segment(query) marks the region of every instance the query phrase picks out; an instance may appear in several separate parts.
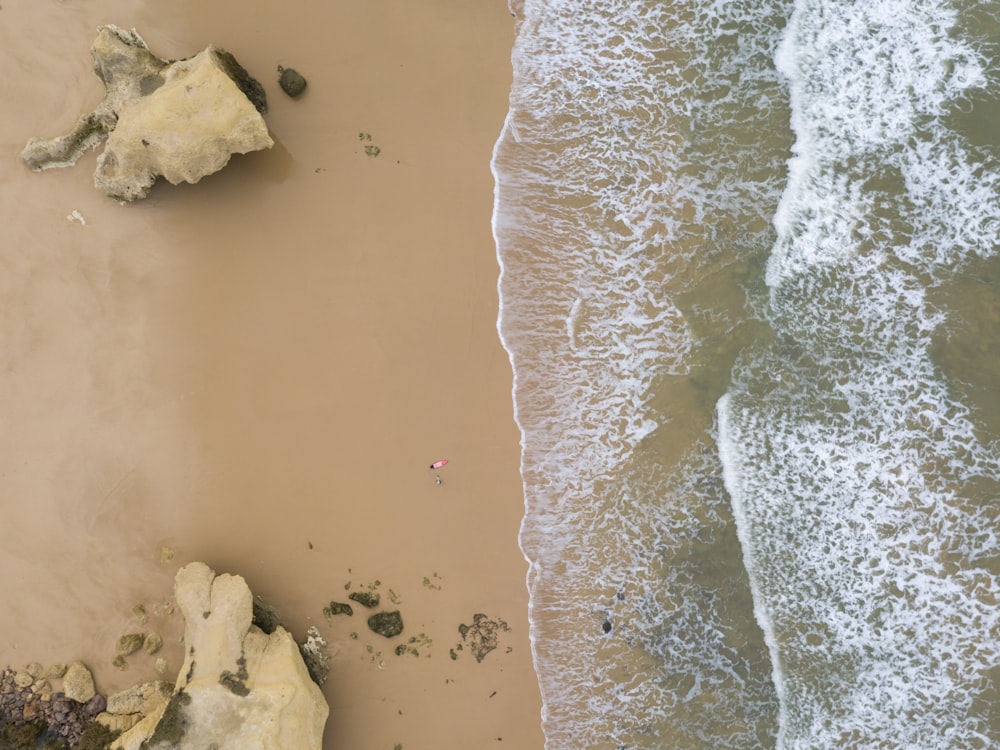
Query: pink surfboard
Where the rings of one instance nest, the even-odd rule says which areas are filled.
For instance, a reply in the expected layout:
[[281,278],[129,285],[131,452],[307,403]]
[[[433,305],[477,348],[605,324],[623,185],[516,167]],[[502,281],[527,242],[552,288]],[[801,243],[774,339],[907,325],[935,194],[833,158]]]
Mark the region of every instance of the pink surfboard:
[[438,469],[444,467],[448,463],[448,459],[442,459],[437,461],[430,465],[430,469]]

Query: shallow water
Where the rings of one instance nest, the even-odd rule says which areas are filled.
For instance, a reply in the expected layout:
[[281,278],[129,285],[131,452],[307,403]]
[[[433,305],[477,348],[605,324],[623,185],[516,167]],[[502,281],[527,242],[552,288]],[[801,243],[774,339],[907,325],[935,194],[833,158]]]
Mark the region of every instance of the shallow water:
[[995,696],[997,613],[997,353],[988,332],[996,316],[997,146],[990,116],[999,90],[989,57],[998,27],[985,8],[914,2],[616,2],[595,7],[570,0],[528,0],[513,7],[519,19],[511,109],[493,161],[498,185],[494,227],[502,269],[500,330],[514,367],[526,508],[520,543],[529,561],[533,647],[543,695],[547,747],[985,747],[999,740]]

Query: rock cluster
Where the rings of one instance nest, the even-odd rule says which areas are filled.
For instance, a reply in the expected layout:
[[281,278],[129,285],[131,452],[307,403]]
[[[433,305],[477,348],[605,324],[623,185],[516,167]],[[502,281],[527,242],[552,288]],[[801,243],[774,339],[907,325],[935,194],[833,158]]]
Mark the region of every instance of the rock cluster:
[[173,184],[194,183],[224,167],[233,155],[269,148],[273,145],[262,116],[266,109],[266,98],[262,87],[227,51],[211,46],[189,59],[171,62],[154,56],[138,33],[109,25],[100,28],[92,49],[96,73],[104,83],[107,95],[94,111],[83,116],[69,135],[53,139],[30,139],[21,156],[32,170],[70,166],[86,151],[107,138],[107,146],[98,159],[94,185],[112,197],[125,202],[146,197],[155,181],[161,176]]
[[[44,738],[51,745],[76,747],[87,725],[106,709],[104,696],[92,692],[86,701],[76,700],[62,692],[53,689],[52,683],[64,675],[70,676],[63,664],[43,669],[39,664],[28,664],[24,669],[16,671],[9,668],[0,671],[0,747],[16,747],[13,736],[31,737],[30,729],[36,729],[36,739]],[[94,681],[90,678],[91,689]]]
[[[0,672],[0,750],[33,750],[37,747],[84,750],[88,748],[119,750],[247,750],[320,750],[329,708],[309,669],[326,674],[328,658],[321,652],[325,642],[314,628],[302,648],[276,621],[268,634],[253,623],[253,596],[242,577],[216,574],[203,563],[191,563],[177,573],[174,596],[185,619],[185,659],[175,683],[160,681],[143,683],[106,697],[96,692],[93,677],[84,663],[46,667],[36,663]],[[144,644],[148,634],[129,640]]]
[[169,700],[156,706],[112,745],[112,750],[163,750],[167,748],[214,748],[218,750],[273,749],[319,750],[329,709],[322,693],[310,677],[297,644],[288,632],[278,625],[270,635],[252,624],[253,597],[242,576],[217,575],[203,563],[191,563],[180,570],[176,576],[175,599],[185,619],[185,660]]

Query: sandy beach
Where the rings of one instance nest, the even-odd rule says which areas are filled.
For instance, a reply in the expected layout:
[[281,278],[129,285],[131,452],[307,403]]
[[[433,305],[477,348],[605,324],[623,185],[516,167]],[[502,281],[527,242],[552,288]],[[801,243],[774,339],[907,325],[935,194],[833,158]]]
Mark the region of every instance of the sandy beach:
[[[110,692],[154,675],[152,659],[134,658],[124,671],[110,666],[117,637],[140,626],[131,610],[141,602],[167,637],[168,676],[180,666],[179,619],[169,608],[173,572],[186,561],[202,560],[220,572],[240,573],[300,640],[313,624],[330,643],[331,677],[323,687],[331,708],[324,748],[541,748],[540,700],[530,655],[524,561],[516,544],[522,506],[518,436],[511,414],[511,371],[495,330],[497,268],[490,224],[494,188],[488,162],[507,108],[513,23],[504,3],[374,1],[348,4],[301,2],[267,5],[245,15],[235,3],[140,4],[99,0],[82,7],[12,0],[0,9],[0,54],[6,75],[0,133],[6,169],[0,171],[0,295],[0,486],[5,508],[0,534],[0,665],[82,659],[93,667],[100,690]],[[241,157],[195,186],[158,185],[142,203],[122,207],[93,189],[94,152],[70,169],[33,174],[18,159],[28,137],[65,134],[103,95],[88,55],[98,25],[133,26],[160,57],[188,57],[212,42],[226,48],[266,87],[274,149]],[[400,656],[362,620],[325,618],[322,607],[354,590],[374,588],[401,610],[412,648]],[[499,625],[497,648],[476,661],[458,631],[480,613]],[[296,68],[310,81],[305,95],[292,101],[277,86],[277,65]],[[435,473],[428,464],[446,457],[448,465]]]

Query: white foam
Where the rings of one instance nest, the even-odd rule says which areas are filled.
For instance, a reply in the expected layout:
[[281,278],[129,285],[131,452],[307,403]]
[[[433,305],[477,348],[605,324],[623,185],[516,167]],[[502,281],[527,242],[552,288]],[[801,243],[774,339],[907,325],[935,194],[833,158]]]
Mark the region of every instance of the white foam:
[[[666,469],[649,456],[642,467],[633,461],[667,425],[669,417],[653,405],[657,380],[688,373],[696,340],[676,301],[710,269],[721,236],[741,234],[779,195],[773,155],[754,142],[740,148],[726,131],[731,120],[744,118],[751,141],[781,100],[768,59],[776,39],[776,12],[761,1],[718,4],[528,0],[515,11],[521,25],[515,46],[511,106],[491,166],[497,184],[493,228],[500,266],[498,330],[514,369],[514,410],[522,435],[522,470],[526,509],[520,540],[529,565],[533,651],[542,690],[547,748],[662,747],[672,738],[695,738],[715,748],[749,746],[774,707],[767,676],[726,640],[753,623],[733,620],[723,594],[691,579],[696,534],[721,538],[727,526],[716,507],[725,501],[713,453],[702,444],[692,447],[686,468]],[[745,584],[738,561],[714,582],[728,592]],[[602,636],[593,597],[614,621],[613,637]],[[624,600],[615,593],[628,583]]]
[[993,255],[1000,207],[1000,167],[943,126],[943,117],[955,100],[986,81],[978,55],[950,30],[956,14],[939,3],[887,0],[853,4],[799,0],[776,60],[791,88],[796,145],[787,187],[774,222],[779,236],[767,270],[776,343],[744,357],[736,386],[719,404],[720,453],[754,593],[756,615],[767,636],[781,705],[779,747],[982,747],[988,743],[990,717],[975,709],[985,672],[996,663],[998,581],[980,562],[998,551],[997,523],[983,514],[971,482],[1000,489],[998,446],[979,443],[969,411],[948,393],[927,354],[946,313],[928,304],[927,288],[947,280],[967,257]]
[[892,208],[914,227],[913,245],[916,253],[937,252],[936,262],[951,263],[957,254],[991,246],[996,234],[1000,193],[995,173],[991,174],[938,123],[958,98],[986,83],[981,56],[949,32],[956,19],[955,11],[940,4],[908,0],[874,0],[859,7],[830,5],[822,0],[799,0],[775,59],[778,67],[788,79],[792,103],[791,124],[797,136],[787,186],[774,221],[780,237],[768,267],[768,284],[776,288],[782,279],[823,262],[836,263],[893,230],[883,224],[882,201],[893,199],[866,185],[871,179],[897,179],[906,185],[909,201],[896,201]]

